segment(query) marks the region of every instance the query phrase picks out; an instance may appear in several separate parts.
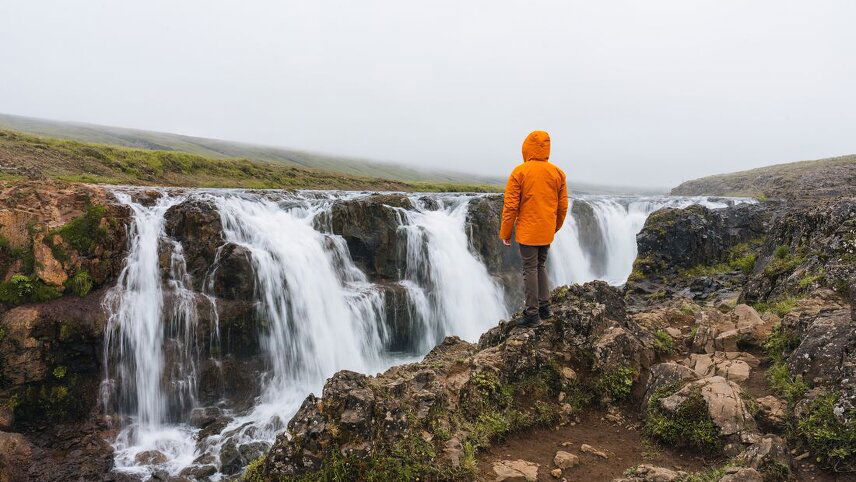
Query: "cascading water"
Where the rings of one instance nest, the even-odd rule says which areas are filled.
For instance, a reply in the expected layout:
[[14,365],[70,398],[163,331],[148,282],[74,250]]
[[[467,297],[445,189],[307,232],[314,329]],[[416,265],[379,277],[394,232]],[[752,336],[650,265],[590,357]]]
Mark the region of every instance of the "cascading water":
[[409,294],[414,325],[422,328],[419,351],[424,353],[443,339],[447,334],[455,334],[468,341],[476,341],[481,334],[507,315],[503,291],[498,282],[491,277],[483,263],[471,253],[465,227],[469,196],[447,196],[438,198],[440,209],[428,209],[416,202],[417,210],[400,210],[403,220],[400,228],[405,233],[407,252],[407,258],[405,278],[401,283]]
[[[412,209],[387,207],[398,215],[397,239],[407,254],[401,278],[392,281],[406,296],[408,353],[391,352],[389,324],[389,281],[373,282],[355,265],[344,238],[332,233],[331,214],[333,204],[360,198],[361,194],[203,191],[177,196],[166,193],[150,207],[134,201],[129,193],[118,190],[114,196],[132,209],[131,244],[125,268],[104,304],[110,315],[105,341],[104,405],[123,424],[115,442],[117,470],[147,474],[159,469],[175,476],[193,469],[216,480],[224,474],[232,474],[268,446],[309,392],[319,393],[326,378],[342,368],[372,374],[400,361],[421,357],[448,334],[473,341],[507,314],[507,294],[476,253],[468,236],[467,215],[472,195],[433,195],[429,203],[421,196],[411,195]],[[236,406],[224,399],[214,405],[200,406],[198,366],[204,361],[220,367],[219,350],[202,350],[197,342],[200,305],[209,304],[214,314],[210,328],[215,346],[221,332],[211,280],[219,267],[219,249],[204,280],[190,280],[185,265],[185,247],[165,234],[165,214],[169,208],[188,199],[204,201],[219,211],[223,240],[249,253],[255,285],[254,303],[261,363],[258,372],[259,396],[248,406]],[[635,236],[650,213],[663,206],[684,206],[702,199],[585,197],[576,201],[587,203],[591,215],[570,217],[551,250],[549,268],[554,285],[602,279],[618,284],[626,279],[636,254]],[[216,431],[205,431],[191,424],[191,411],[211,407],[223,416],[223,425]],[[193,292],[194,281],[206,292]],[[169,253],[167,269],[164,264],[165,249]]]
[[[554,286],[584,282],[600,279],[615,285],[623,284],[630,274],[637,254],[636,235],[641,231],[648,216],[656,210],[664,208],[683,208],[696,203],[712,209],[723,208],[730,204],[753,201],[744,199],[732,199],[716,201],[703,197],[653,197],[581,196],[574,199],[573,203],[585,203],[591,210],[590,222],[596,225],[585,227],[596,232],[581,231],[581,219],[569,215],[565,225],[557,234],[548,258],[548,273]],[[581,240],[586,235],[594,239],[586,243]]]

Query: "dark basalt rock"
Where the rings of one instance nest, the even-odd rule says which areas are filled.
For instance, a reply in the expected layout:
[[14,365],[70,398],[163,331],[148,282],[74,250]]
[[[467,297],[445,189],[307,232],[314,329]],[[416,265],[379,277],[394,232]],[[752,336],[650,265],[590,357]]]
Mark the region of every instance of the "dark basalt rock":
[[399,220],[401,215],[395,208],[411,209],[413,205],[409,197],[398,194],[374,194],[366,197],[336,202],[332,208],[330,224],[333,233],[341,236],[345,239],[353,261],[373,280],[379,279],[394,280],[400,279],[406,264],[404,245],[400,240],[398,232]]
[[471,435],[459,428],[460,420],[476,420],[486,405],[511,403],[514,409],[525,410],[533,405],[558,411],[556,394],[547,389],[542,400],[536,392],[529,393],[525,403],[492,398],[541,373],[550,373],[561,378],[565,391],[606,374],[621,373],[625,368],[638,376],[654,361],[653,338],[626,316],[621,292],[602,282],[592,282],[582,286],[560,288],[553,293],[554,318],[534,328],[521,328],[505,323],[487,332],[476,346],[451,337],[436,347],[420,363],[397,366],[374,378],[345,370],[338,372],[326,383],[321,398],[309,395],[288,425],[289,436],[280,435],[268,454],[261,472],[268,478],[294,477],[320,468],[334,457],[345,457],[357,464],[393,463],[404,457],[406,464],[422,464],[415,475],[429,471],[432,463],[443,464],[444,469],[453,470],[460,462],[461,452],[455,449]]
[[760,253],[756,268],[745,287],[743,297],[746,301],[755,302],[804,292],[823,286],[835,289],[843,296],[849,296],[849,292],[856,284],[856,198],[845,198],[803,209],[792,209],[784,212],[773,222]]

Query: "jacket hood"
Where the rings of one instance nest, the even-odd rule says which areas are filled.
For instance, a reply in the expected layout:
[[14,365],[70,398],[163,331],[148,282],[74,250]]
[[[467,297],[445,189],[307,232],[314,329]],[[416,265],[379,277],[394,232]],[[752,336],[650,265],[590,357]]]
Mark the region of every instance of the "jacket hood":
[[524,141],[522,147],[523,160],[526,162],[531,160],[542,161],[548,161],[550,154],[550,138],[548,133],[544,131],[532,131]]

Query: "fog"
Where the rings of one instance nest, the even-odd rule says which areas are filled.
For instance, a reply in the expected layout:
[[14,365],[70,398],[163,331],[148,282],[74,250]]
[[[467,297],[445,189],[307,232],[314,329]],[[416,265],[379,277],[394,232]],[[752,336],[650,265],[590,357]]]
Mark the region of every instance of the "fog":
[[548,130],[552,136],[553,160],[577,180],[621,185],[670,186],[694,177],[775,163],[856,152],[856,3],[851,0],[798,1],[776,0],[545,1],[443,0],[421,2],[394,0],[327,1],[104,0],[0,1],[0,112],[228,139],[502,176],[520,161],[520,142],[531,129]]

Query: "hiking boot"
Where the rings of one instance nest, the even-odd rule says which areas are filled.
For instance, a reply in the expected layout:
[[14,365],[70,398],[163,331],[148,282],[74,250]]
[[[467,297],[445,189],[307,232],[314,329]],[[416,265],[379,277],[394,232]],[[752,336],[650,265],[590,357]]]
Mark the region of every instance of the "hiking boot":
[[552,315],[551,310],[549,305],[539,306],[539,313],[540,319],[545,320],[551,319]]
[[532,327],[537,326],[540,322],[539,313],[529,314],[524,313],[524,314],[520,322],[520,326],[528,327]]

